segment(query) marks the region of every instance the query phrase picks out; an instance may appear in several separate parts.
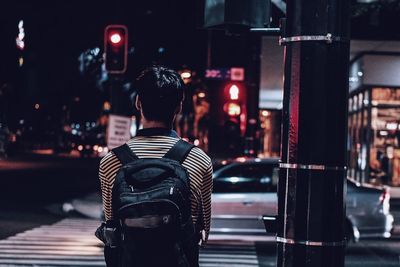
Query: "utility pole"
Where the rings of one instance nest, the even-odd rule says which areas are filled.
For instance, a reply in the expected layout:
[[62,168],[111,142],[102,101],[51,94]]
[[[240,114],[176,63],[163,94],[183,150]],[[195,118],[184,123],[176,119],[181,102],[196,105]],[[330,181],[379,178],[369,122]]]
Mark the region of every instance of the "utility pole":
[[285,68],[282,142],[279,185],[278,190],[277,267],[344,267],[344,234],[346,171],[347,110],[349,45],[349,0],[294,0],[287,2],[287,17],[280,44],[285,45]]

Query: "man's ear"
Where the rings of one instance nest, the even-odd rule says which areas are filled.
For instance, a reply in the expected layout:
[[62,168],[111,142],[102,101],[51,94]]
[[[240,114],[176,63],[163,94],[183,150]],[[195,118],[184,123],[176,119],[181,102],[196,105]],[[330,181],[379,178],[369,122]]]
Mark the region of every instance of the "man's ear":
[[142,109],[141,104],[139,97],[140,96],[136,96],[135,105],[136,109],[140,111],[141,111],[141,107]]

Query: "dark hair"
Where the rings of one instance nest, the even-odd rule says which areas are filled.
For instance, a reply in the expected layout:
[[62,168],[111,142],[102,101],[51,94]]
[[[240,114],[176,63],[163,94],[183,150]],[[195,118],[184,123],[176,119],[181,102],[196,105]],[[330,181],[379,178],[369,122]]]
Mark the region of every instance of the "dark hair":
[[136,87],[141,104],[144,117],[148,120],[159,121],[168,124],[172,123],[177,108],[183,99],[184,85],[183,81],[179,74],[173,70],[162,66],[152,66],[141,72],[136,81]]

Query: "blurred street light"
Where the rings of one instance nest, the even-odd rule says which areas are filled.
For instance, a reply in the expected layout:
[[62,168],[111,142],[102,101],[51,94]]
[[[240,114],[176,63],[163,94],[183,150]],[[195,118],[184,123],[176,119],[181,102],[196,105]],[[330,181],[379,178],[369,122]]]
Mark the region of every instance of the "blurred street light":
[[24,26],[23,28],[24,23],[23,20],[20,20],[18,24],[18,27],[19,31],[16,40],[16,46],[21,50],[23,50],[25,48],[25,44],[24,39],[25,39],[25,35]]
[[103,109],[104,111],[108,111],[111,110],[111,106],[110,102],[106,101],[103,103]]
[[182,79],[187,79],[191,78],[191,74],[190,71],[183,71],[181,74]]
[[265,111],[262,111],[262,116],[266,117],[269,116],[269,112],[267,110],[263,110]]
[[185,67],[183,69],[179,71],[179,73],[181,77],[185,84],[189,84],[192,80],[192,75],[193,77],[191,70],[190,70]]
[[[22,52],[24,50],[25,46],[25,35],[24,24],[23,20],[20,20],[18,24],[18,34],[16,38],[16,45],[18,49]],[[18,63],[19,67],[22,67],[24,63],[24,59],[22,55],[22,53],[18,58]]]

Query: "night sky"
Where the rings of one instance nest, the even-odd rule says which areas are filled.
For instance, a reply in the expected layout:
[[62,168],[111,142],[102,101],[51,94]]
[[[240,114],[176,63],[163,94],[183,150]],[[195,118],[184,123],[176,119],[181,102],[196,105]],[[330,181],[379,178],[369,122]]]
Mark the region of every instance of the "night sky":
[[[20,119],[29,113],[35,103],[40,103],[43,113],[56,117],[63,105],[78,106],[73,108],[81,119],[94,119],[98,114],[102,102],[107,96],[107,92],[102,92],[97,89],[94,83],[79,73],[79,55],[86,50],[97,47],[103,50],[103,38],[104,28],[109,24],[125,24],[129,31],[129,48],[134,48],[134,52],[130,54],[126,79],[133,80],[140,69],[153,63],[160,63],[179,70],[184,64],[193,70],[204,69],[206,57],[206,32],[197,26],[197,16],[199,15],[195,1],[172,0],[164,1],[149,0],[143,1],[59,1],[45,2],[25,0],[2,6],[1,24],[0,28],[2,39],[1,45],[0,84],[9,86],[8,93],[13,104],[8,103],[7,110],[15,115],[14,121]],[[24,19],[25,36],[24,63],[22,68],[17,67],[19,52],[15,44],[15,39],[18,33],[18,21]],[[79,105],[75,105],[73,100],[79,97]]]
[[[207,52],[207,31],[200,27],[203,11],[199,0],[180,0],[110,1],[98,0],[42,1],[20,0],[0,4],[0,32],[1,36],[0,49],[0,87],[7,97],[0,101],[0,115],[6,111],[10,125],[22,119],[38,115],[37,120],[52,117],[48,120],[57,120],[62,112],[62,107],[68,105],[79,120],[94,119],[98,116],[102,101],[108,97],[107,93],[98,89],[93,81],[80,75],[78,56],[86,50],[98,47],[103,50],[103,29],[109,24],[126,24],[129,30],[129,47],[135,50],[129,57],[128,73],[124,76],[128,80],[133,80],[140,69],[153,63],[159,63],[178,69],[185,65],[201,74],[206,66]],[[368,38],[391,39],[400,37],[397,24],[392,22],[400,7],[397,1],[382,1],[388,4],[381,7],[363,6],[352,9],[353,18],[352,38]],[[223,37],[223,32],[213,32],[213,46],[212,55],[214,67],[228,67],[240,65],[245,61],[242,51],[246,44],[246,37]],[[18,68],[18,58],[20,54],[15,44],[19,20],[24,20],[26,47],[23,52],[24,64],[22,68]],[[273,5],[272,12],[274,21],[272,26],[277,26],[276,9]],[[40,103],[40,112],[33,113],[33,105]],[[375,13],[379,9],[392,11],[392,13]],[[79,103],[74,102],[78,97]]]

